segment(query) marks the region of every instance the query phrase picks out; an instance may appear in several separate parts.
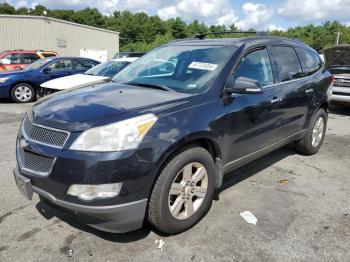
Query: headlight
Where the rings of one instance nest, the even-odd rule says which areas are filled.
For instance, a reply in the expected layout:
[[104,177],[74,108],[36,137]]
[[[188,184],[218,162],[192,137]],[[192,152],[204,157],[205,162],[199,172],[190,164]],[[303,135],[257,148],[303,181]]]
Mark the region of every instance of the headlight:
[[0,78],[0,83],[3,83],[9,80],[11,78],[7,77],[2,77],[4,78]]
[[148,114],[115,123],[90,129],[83,132],[75,141],[69,149],[83,151],[106,152],[125,150],[137,148],[145,135],[157,120],[157,117],[153,114]]
[[76,184],[70,186],[67,192],[67,194],[74,196],[76,196],[80,199],[85,201],[89,201],[97,199],[101,199],[112,198],[118,195],[120,191],[122,184],[123,183],[115,183],[113,184],[89,185],[80,185]]

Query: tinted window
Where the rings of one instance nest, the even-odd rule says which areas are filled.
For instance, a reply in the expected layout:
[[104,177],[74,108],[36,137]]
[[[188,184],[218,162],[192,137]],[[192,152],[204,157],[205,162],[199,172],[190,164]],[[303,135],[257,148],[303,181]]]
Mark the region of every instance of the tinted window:
[[61,59],[62,60],[58,60],[50,64],[49,67],[52,71],[70,70],[72,69],[72,65],[71,60]]
[[41,54],[45,57],[56,57],[56,54],[52,53],[43,53]]
[[277,65],[279,69],[280,78],[281,82],[287,81],[295,79],[302,77],[302,71],[299,59],[294,49],[290,47],[274,46],[271,48],[271,52],[273,56],[277,63]]
[[6,65],[7,64],[21,64],[21,62],[20,55],[18,54],[10,54],[5,56],[1,59],[1,63]]
[[307,50],[302,49],[298,49],[298,52],[303,63],[303,67],[304,75],[308,76],[313,74],[319,70],[321,68],[322,64],[322,63],[318,54],[314,52]]
[[85,70],[85,71],[93,67],[94,66],[91,62],[91,61],[83,59],[79,59],[71,61],[73,62],[73,66],[74,70]]
[[21,54],[22,60],[23,58],[23,63],[26,64],[30,64],[38,60],[39,59],[41,59],[38,56],[38,55],[32,53],[28,53],[26,54]]
[[264,86],[268,85],[273,84],[273,78],[270,60],[266,49],[254,51],[245,56],[237,68],[234,74],[234,78],[236,79],[239,77],[245,77],[253,79],[258,81]]

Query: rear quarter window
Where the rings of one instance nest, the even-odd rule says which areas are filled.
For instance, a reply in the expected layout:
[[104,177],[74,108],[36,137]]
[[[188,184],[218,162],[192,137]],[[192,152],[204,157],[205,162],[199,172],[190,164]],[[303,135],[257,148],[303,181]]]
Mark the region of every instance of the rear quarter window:
[[279,46],[272,46],[269,51],[272,55],[276,65],[278,69],[279,77],[281,82],[289,81],[303,77],[302,70],[302,68],[298,57],[296,52],[293,47]]
[[303,65],[303,69],[304,73],[305,76],[309,76],[313,74],[319,70],[322,66],[323,62],[322,63],[321,59],[318,54],[309,50],[305,50],[300,48],[298,48],[298,53]]

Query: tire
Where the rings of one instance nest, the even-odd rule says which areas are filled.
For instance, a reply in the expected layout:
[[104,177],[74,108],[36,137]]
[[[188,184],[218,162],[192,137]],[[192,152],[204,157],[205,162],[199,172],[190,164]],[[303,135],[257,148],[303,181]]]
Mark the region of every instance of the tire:
[[34,101],[36,97],[36,93],[34,88],[30,85],[25,83],[20,83],[16,85],[11,89],[11,99],[17,103],[28,103]]
[[[148,222],[162,232],[168,234],[176,234],[184,231],[196,224],[207,212],[210,208],[212,201],[216,171],[212,156],[203,148],[196,146],[184,148],[176,155],[170,159],[162,170],[153,188],[148,206]],[[202,177],[198,174],[203,174],[207,171],[200,182],[193,182],[189,184],[185,184],[186,180],[184,174],[189,174],[192,182],[194,178]],[[171,194],[169,188],[173,188]],[[187,204],[191,202],[193,205]],[[177,208],[181,205],[181,209]],[[178,205],[175,203],[181,203]],[[192,205],[193,209],[190,208]]]
[[[310,123],[306,133],[304,136],[304,138],[296,142],[296,149],[301,153],[307,155],[311,155],[316,154],[319,150],[323,142],[325,136],[328,117],[328,116],[324,109],[320,108],[312,117],[310,121]],[[318,130],[320,137],[318,137],[318,141],[316,144],[316,140],[313,140],[313,135],[315,128]],[[322,127],[316,127],[318,126],[320,122],[318,121],[323,121],[323,123]]]

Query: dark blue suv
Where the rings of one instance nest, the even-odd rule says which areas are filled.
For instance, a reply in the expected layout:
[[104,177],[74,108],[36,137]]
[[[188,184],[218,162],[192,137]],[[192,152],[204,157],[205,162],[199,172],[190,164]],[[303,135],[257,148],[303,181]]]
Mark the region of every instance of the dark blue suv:
[[13,101],[20,103],[25,103],[34,101],[36,98],[36,94],[41,84],[52,79],[74,74],[82,73],[99,64],[100,62],[92,59],[77,57],[51,57],[49,58],[41,59],[31,64],[22,70],[0,72],[0,98],[12,98]]
[[17,166],[13,173],[20,191],[30,200],[34,192],[40,195],[41,199],[98,229],[111,232],[124,232],[140,228],[145,220],[163,232],[172,234],[182,232],[197,223],[210,208],[214,190],[220,188],[225,174],[263,155],[292,142],[299,152],[308,155],[317,153],[325,136],[330,89],[332,78],[315,50],[296,40],[268,37],[250,37],[233,39],[187,39],[168,43],[146,54],[116,75],[111,82],[65,91],[37,103],[25,117],[19,131],[17,139]]

